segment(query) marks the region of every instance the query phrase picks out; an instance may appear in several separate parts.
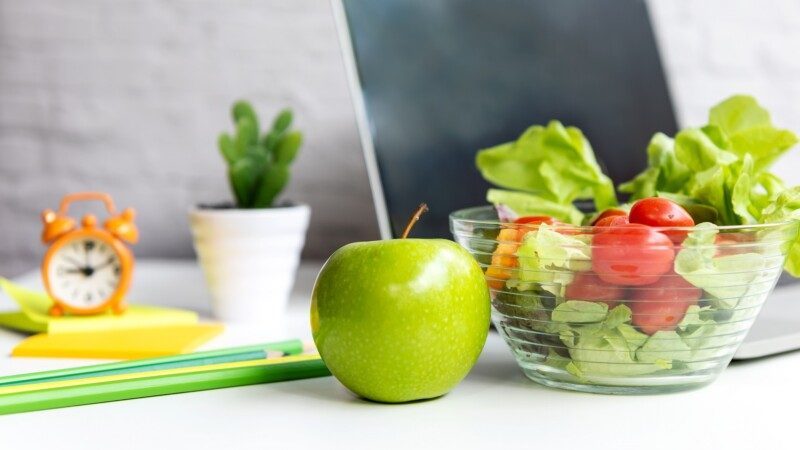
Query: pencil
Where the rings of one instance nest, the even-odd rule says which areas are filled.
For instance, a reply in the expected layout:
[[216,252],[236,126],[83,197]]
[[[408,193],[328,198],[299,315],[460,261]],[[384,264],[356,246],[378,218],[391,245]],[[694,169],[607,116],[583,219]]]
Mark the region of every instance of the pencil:
[[110,375],[98,377],[53,381],[37,384],[22,384],[0,388],[0,415],[122,400],[254,384],[326,376],[331,375],[318,355],[297,355],[271,359],[262,359],[143,372]]
[[31,373],[0,377],[0,388],[22,384],[41,383],[55,381],[160,370],[187,367],[263,359],[267,358],[269,352],[280,352],[287,355],[294,355],[302,353],[305,347],[302,340],[291,340],[192,353],[170,356],[134,360]]

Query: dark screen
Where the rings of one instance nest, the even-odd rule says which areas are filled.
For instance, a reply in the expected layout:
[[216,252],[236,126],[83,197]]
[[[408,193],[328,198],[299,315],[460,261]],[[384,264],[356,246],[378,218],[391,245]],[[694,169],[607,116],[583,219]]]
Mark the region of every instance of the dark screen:
[[655,130],[674,134],[676,123],[644,1],[548,0],[343,0],[393,234],[398,235],[413,210],[422,201],[429,203],[430,211],[414,230],[415,237],[449,237],[447,215],[455,209],[484,204],[487,185],[473,164],[477,150],[515,139],[529,126],[555,119],[582,129],[595,150],[598,160],[615,182],[626,181],[646,166],[645,146]]

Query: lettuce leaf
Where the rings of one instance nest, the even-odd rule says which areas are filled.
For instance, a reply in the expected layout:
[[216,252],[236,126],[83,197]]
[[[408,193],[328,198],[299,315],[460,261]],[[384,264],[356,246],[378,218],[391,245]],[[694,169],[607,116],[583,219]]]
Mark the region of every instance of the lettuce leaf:
[[798,142],[798,137],[790,131],[774,127],[768,112],[749,96],[737,95],[729,98],[712,108],[709,114],[708,124],[701,127],[682,129],[673,141],[657,132],[648,147],[648,168],[628,182],[620,185],[620,191],[631,193],[633,199],[670,194],[688,197],[696,204],[714,208],[717,212],[714,222],[721,225],[734,225],[760,222],[763,208],[768,206],[785,187],[777,176],[766,171],[777,158]]
[[589,381],[607,376],[643,375],[666,368],[657,364],[641,363],[636,360],[636,352],[629,347],[630,342],[626,339],[615,329],[610,330],[602,329],[588,331],[581,334],[575,345],[569,348],[569,354],[572,359],[573,373]]
[[738,333],[744,330],[740,321],[746,317],[735,317],[736,313],[720,316],[723,323],[718,323],[715,319],[721,311],[712,306],[693,305],[689,307],[684,318],[673,331],[661,330],[649,336],[639,331],[631,325],[631,309],[624,305],[618,306],[607,312],[604,318],[600,319],[600,309],[587,302],[578,302],[560,308],[569,313],[568,321],[557,322],[559,336],[569,353],[570,361],[562,357],[547,359],[585,382],[607,382],[611,377],[644,375],[665,370],[680,372],[703,369],[707,364],[706,360],[719,357],[731,350],[741,337]]
[[[734,163],[738,160],[737,156],[718,146],[716,141],[709,136],[708,132],[701,129],[693,128],[689,128],[681,131],[676,135],[675,142],[675,152],[677,159],[693,172],[702,172],[713,168],[717,168]],[[711,129],[712,133],[718,131]]]
[[[754,314],[745,310],[733,311],[731,316],[723,323],[717,323],[713,318],[721,312],[709,306],[692,305],[688,309],[684,318],[677,328],[679,334],[685,343],[691,350],[691,359],[687,361],[689,369],[699,369],[704,365],[706,360],[719,357],[723,354],[732,350],[732,346],[736,345],[741,338],[740,334],[743,329],[749,327],[749,324],[744,324],[739,320],[745,320]],[[737,315],[745,315],[736,319]]]
[[689,362],[692,356],[691,349],[675,331],[661,331],[649,336],[635,329],[630,323],[632,315],[630,308],[624,304],[605,312],[605,305],[600,303],[577,301],[568,301],[558,306],[553,313],[553,320],[565,324],[559,334],[562,342],[568,349],[572,361],[565,366],[562,361],[561,366],[577,377],[589,381],[602,381],[603,376],[642,375],[672,368],[674,361]]
[[[568,350],[572,360],[565,369],[579,378],[590,381],[605,376],[640,375],[662,370],[662,366],[648,363],[642,364],[636,358],[636,351],[648,341],[648,336],[638,331],[629,323],[632,315],[630,308],[625,305],[620,305],[602,315],[598,313],[606,304],[580,301],[569,301],[559,306],[564,311],[569,311],[560,317],[567,326],[560,331],[560,338]],[[584,322],[575,322],[576,319]],[[556,315],[554,310],[554,321]]]
[[736,224],[736,220],[728,201],[730,196],[726,186],[726,181],[727,177],[725,167],[717,166],[695,174],[690,185],[686,186],[690,196],[698,201],[711,206],[717,210],[719,219],[721,224]]
[[655,196],[659,191],[668,192],[679,192],[691,177],[691,170],[678,160],[674,150],[674,140],[662,133],[656,133],[651,139],[647,147],[648,161],[648,168],[629,182],[621,184],[618,188],[620,192],[631,194],[632,200]]
[[745,154],[740,163],[730,167],[730,174],[729,179],[732,185],[730,188],[730,203],[732,211],[737,217],[739,223],[752,223],[756,221],[755,215],[760,216],[761,212],[760,210],[751,209],[752,201],[751,193],[756,181],[754,170],[754,161],[750,154]]
[[563,205],[570,205],[577,199],[593,199],[598,210],[606,209],[617,204],[613,183],[602,171],[596,160],[591,146],[580,130],[574,127],[564,127],[559,121],[551,121],[546,127],[537,125],[530,127],[515,141],[479,151],[476,158],[476,164],[484,179],[502,188],[529,193],[554,204]]
[[562,234],[551,226],[543,223],[533,232],[529,232],[524,240],[529,243],[535,241],[535,250],[543,264],[543,267],[565,269],[573,271],[587,271],[591,269],[591,248],[592,236],[583,234],[573,235]]
[[687,310],[682,321],[678,324],[677,329],[684,332],[689,332],[700,326],[706,325],[714,322],[713,319],[713,310],[710,306],[701,307],[697,305],[691,305]]
[[727,133],[734,133],[756,127],[770,124],[770,115],[765,109],[760,107],[753,97],[742,95],[734,95],[715,106],[709,111],[709,123],[718,126]]
[[[546,361],[586,382],[606,382],[614,377],[644,375],[665,370],[681,371],[701,369],[705,359],[717,357],[718,353],[729,351],[739,338],[734,334],[735,328],[728,329],[713,319],[719,311],[713,307],[693,305],[689,307],[683,319],[673,331],[661,330],[649,336],[639,331],[631,324],[632,312],[628,306],[620,305],[610,310],[602,303],[579,301],[566,301],[553,309],[552,320],[557,326],[553,328],[569,353],[570,359],[551,354]],[[726,320],[734,320],[729,316]]]
[[755,184],[757,187],[751,193],[751,208],[759,212],[755,215],[761,222],[761,215],[764,209],[771,205],[780,193],[787,189],[786,185],[780,178],[773,174],[768,172],[756,173],[756,180]]
[[715,310],[709,306],[690,305],[687,310],[683,319],[677,326],[678,331],[687,346],[693,350],[692,356],[697,359],[698,352],[704,348],[716,347],[714,344],[715,335],[719,336],[724,334],[724,326],[718,325],[714,319]]
[[756,172],[768,169],[774,162],[779,157],[798,142],[798,137],[790,131],[774,128],[769,112],[760,106],[753,97],[742,95],[737,95],[731,97],[712,108],[709,114],[709,124],[719,127],[729,140],[730,144],[730,151],[742,157],[747,154],[753,158]]
[[521,290],[535,289],[537,284],[543,289],[557,296],[561,296],[563,288],[573,280],[575,272],[591,270],[591,235],[565,235],[556,231],[550,226],[542,223],[538,228],[527,233],[516,253],[519,264],[519,275],[517,280],[508,280],[509,286]]
[[745,155],[744,158],[727,165],[716,165],[704,171],[696,173],[689,187],[691,197],[694,201],[714,207],[717,211],[719,221],[724,224],[737,224],[754,223],[760,215],[760,209],[754,206],[754,198],[759,197],[764,191],[760,188],[756,189],[756,183],[759,179],[754,171],[754,164],[751,155]]
[[[781,192],[773,202],[763,210],[761,221],[764,223],[777,223],[792,220],[796,221],[800,220],[800,186],[798,186]],[[794,237],[788,240],[787,246],[784,250],[789,254],[783,268],[795,277],[800,277],[800,235],[797,231],[797,224],[794,229],[793,231]]]
[[690,347],[682,340],[680,335],[674,331],[656,331],[636,352],[636,356],[637,360],[643,363],[652,363],[659,367],[666,369],[672,368],[674,360],[686,362],[690,361],[692,357],[692,352]]
[[729,309],[736,307],[741,299],[745,297],[750,288],[750,284],[758,278],[767,275],[761,272],[767,263],[763,254],[749,252],[716,257],[716,237],[718,230],[714,224],[705,223],[696,225],[697,229],[689,233],[675,259],[674,270],[692,285],[704,290],[713,297],[712,304],[720,308]]
[[600,302],[593,302],[570,300],[559,305],[553,310],[551,318],[554,322],[573,323],[590,323],[603,321],[608,315],[608,308],[607,304]]

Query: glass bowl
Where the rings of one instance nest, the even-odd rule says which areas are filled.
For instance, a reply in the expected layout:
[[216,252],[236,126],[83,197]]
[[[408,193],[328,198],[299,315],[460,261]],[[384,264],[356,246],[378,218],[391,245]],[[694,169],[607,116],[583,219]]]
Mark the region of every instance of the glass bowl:
[[450,215],[450,228],[457,242],[471,252],[484,270],[492,301],[492,320],[527,377],[546,386],[596,393],[633,394],[671,392],[700,387],[713,381],[729,362],[746,335],[782,271],[788,249],[798,232],[798,221],[760,225],[718,226],[706,224],[680,228],[633,227],[627,235],[612,227],[596,227],[559,224],[532,225],[500,222],[492,206],[459,210]]

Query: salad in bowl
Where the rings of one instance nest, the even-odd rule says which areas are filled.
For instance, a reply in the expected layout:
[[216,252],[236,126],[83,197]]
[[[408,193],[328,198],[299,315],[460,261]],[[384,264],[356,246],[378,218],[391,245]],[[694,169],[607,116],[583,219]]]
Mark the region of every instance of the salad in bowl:
[[647,148],[649,165],[643,172],[617,189],[630,198],[620,205],[613,184],[598,165],[588,141],[578,129],[555,122],[527,129],[518,140],[478,152],[477,165],[485,179],[499,187],[487,191],[488,206],[455,211],[449,219],[455,240],[471,252],[483,268],[492,299],[492,319],[527,377],[549,386],[599,393],[644,393],[683,390],[709,384],[728,365],[783,270],[800,276],[800,245],[797,241],[800,220],[800,187],[790,188],[768,169],[799,140],[794,133],[774,127],[768,114],[751,96],[733,96],[711,109],[706,126],[683,129],[673,138],[657,132]]

